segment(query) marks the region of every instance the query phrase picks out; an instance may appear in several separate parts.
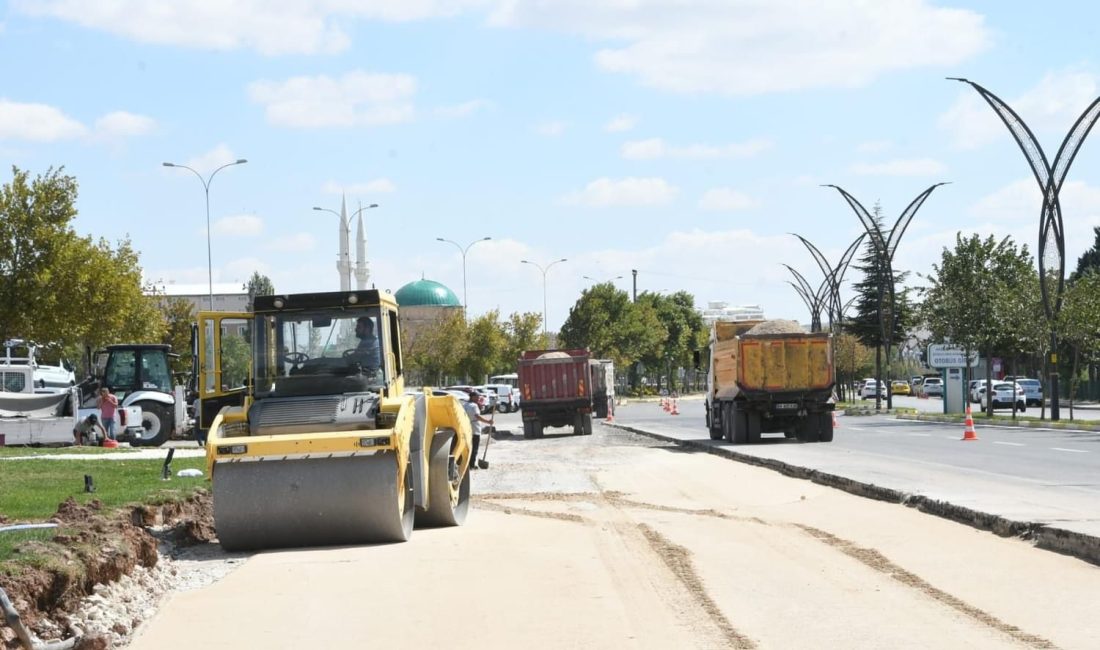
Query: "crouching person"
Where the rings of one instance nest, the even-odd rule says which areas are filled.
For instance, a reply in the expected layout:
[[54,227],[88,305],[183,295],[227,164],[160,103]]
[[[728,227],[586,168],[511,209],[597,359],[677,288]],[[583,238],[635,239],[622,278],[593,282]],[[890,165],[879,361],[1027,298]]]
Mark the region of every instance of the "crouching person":
[[107,435],[105,428],[100,423],[97,415],[93,413],[80,421],[74,431],[74,442],[76,446],[88,445],[97,446],[102,440],[106,439]]

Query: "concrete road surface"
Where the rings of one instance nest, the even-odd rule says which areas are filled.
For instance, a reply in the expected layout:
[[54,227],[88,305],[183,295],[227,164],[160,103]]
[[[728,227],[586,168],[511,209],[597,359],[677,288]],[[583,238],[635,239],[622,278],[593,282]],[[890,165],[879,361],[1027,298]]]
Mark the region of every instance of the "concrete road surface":
[[465,527],[415,531],[409,543],[267,552],[250,556],[241,567],[210,587],[171,595],[130,646],[143,649],[246,648],[662,648],[1100,648],[1100,619],[1095,613],[1100,567],[899,506],[867,499],[707,454],[693,452],[600,425],[592,436],[552,435],[536,441],[502,435],[489,450],[490,469],[474,472],[475,503]]

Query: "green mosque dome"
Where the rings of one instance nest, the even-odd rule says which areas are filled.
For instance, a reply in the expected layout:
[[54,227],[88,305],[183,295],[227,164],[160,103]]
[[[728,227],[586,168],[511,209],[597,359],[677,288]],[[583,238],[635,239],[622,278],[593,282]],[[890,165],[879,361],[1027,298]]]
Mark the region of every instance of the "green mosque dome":
[[462,306],[456,295],[446,286],[437,282],[425,279],[421,279],[407,284],[400,288],[395,294],[395,299],[400,307],[424,306],[457,307]]

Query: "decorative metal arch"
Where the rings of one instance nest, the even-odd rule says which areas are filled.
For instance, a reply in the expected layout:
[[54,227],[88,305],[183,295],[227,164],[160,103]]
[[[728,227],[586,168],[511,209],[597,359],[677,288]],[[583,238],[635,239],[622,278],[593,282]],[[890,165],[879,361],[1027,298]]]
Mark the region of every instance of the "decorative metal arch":
[[866,233],[861,234],[848,248],[842,256],[836,267],[831,267],[825,257],[817,247],[807,239],[795,233],[790,233],[800,239],[814,258],[830,286],[831,298],[829,312],[830,324],[842,325],[847,306],[842,305],[840,295],[840,287],[854,253],[866,235]]
[[[1038,264],[1044,310],[1053,332],[1054,324],[1060,311],[1064,292],[1065,260],[1063,220],[1059,194],[1068,171],[1086,137],[1100,117],[1100,97],[1094,100],[1079,117],[1064,138],[1051,165],[1031,130],[1015,111],[993,93],[976,83],[964,78],[947,77],[948,79],[963,82],[973,87],[994,110],[1009,130],[1029,163],[1043,196],[1040,216]],[[1050,236],[1054,237],[1054,249],[1050,247]],[[1049,285],[1056,280],[1055,287]]]
[[794,276],[799,284],[788,281],[800,296],[810,311],[811,317],[811,331],[821,331],[821,319],[820,315],[826,300],[825,294],[829,286],[827,280],[822,283],[815,292],[804,276],[791,266],[783,264]]

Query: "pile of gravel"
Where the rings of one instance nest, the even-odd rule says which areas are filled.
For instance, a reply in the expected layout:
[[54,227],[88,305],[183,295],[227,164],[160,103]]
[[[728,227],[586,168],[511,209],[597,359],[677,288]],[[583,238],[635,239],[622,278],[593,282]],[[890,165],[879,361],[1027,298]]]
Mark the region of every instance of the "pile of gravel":
[[797,321],[791,320],[776,319],[763,321],[746,332],[743,336],[755,336],[773,334],[782,334],[805,333],[807,332]]

